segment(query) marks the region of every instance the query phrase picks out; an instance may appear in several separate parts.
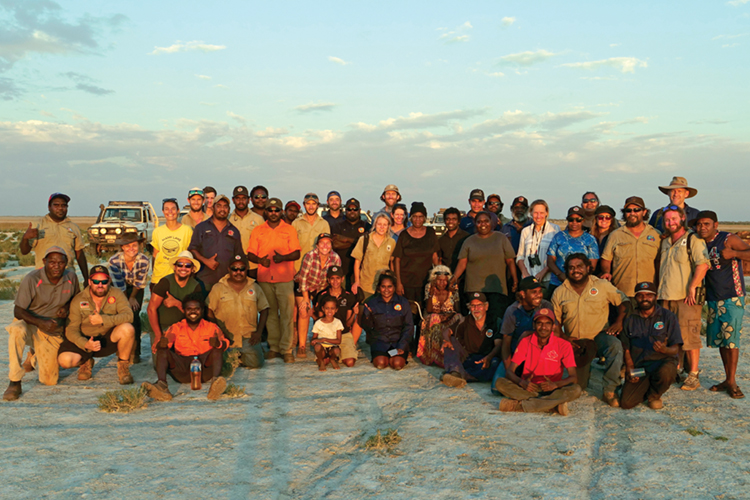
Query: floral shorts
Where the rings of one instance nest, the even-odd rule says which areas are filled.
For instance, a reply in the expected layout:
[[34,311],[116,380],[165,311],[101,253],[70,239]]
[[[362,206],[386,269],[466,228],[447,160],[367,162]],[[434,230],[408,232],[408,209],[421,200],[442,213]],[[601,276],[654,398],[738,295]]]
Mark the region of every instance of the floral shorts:
[[744,297],[732,297],[734,298],[716,301],[707,301],[708,310],[707,327],[706,333],[708,347],[716,347],[736,349],[740,347],[740,338],[744,313]]

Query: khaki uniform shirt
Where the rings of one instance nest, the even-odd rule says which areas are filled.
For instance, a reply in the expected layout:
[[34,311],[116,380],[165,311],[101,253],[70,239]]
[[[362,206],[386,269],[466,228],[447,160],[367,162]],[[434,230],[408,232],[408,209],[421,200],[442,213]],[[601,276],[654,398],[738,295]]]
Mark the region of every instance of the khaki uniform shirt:
[[[189,213],[185,215],[184,215],[181,220],[181,224],[191,227],[194,230],[197,224],[194,220],[190,215]],[[207,220],[211,217],[203,211],[203,217],[201,221],[202,222]]]
[[608,281],[590,275],[588,282],[580,296],[571,286],[568,279],[554,291],[551,300],[556,317],[561,321],[565,334],[573,339],[592,339],[606,328],[608,321],[610,303],[618,307],[622,302],[630,300]]
[[28,273],[22,280],[15,298],[14,305],[19,307],[39,318],[48,318],[57,320],[63,327],[65,319],[55,318],[58,310],[70,302],[79,292],[79,285],[76,273],[72,270],[66,270],[56,285],[52,284],[49,280],[44,269],[38,269]]
[[687,296],[688,287],[693,276],[693,271],[696,266],[709,263],[707,248],[705,242],[695,234],[690,238],[691,242],[692,264],[689,260],[687,249],[688,237],[691,231],[686,231],[684,235],[672,245],[670,236],[662,240],[660,251],[661,255],[659,287],[657,296],[658,300],[684,300]]
[[615,286],[629,297],[635,297],[635,284],[642,282],[653,282],[656,276],[655,259],[658,254],[661,240],[660,233],[647,223],[638,238],[625,226],[618,228],[610,234],[608,240],[600,258],[612,262],[611,268],[612,282]]
[[89,317],[97,311],[97,307],[90,293],[90,287],[87,287],[72,299],[70,307],[69,321],[65,334],[68,339],[82,349],[88,341],[88,337],[101,337],[120,324],[132,323],[134,315],[127,298],[120,290],[111,286],[108,292],[102,299],[101,308],[98,312],[103,320],[102,324],[94,325],[90,323]]
[[30,245],[35,253],[35,267],[38,269],[44,266],[43,259],[47,249],[53,246],[58,246],[65,250],[68,258],[67,268],[74,268],[74,263],[77,251],[84,249],[84,245],[80,228],[68,218],[59,223],[52,220],[50,216],[47,215],[39,219],[36,227],[39,232],[39,237]]
[[242,339],[251,337],[256,331],[259,312],[269,308],[268,302],[261,288],[255,280],[248,278],[246,285],[238,294],[228,283],[228,276],[225,276],[213,287],[207,299],[207,304],[217,319],[223,323],[228,337],[232,342],[230,347],[242,348]]
[[[240,217],[235,211],[229,216],[229,220],[240,232],[242,244],[243,252],[247,252],[251,234],[255,228],[264,223],[263,217],[252,210],[248,208],[248,212],[244,217]],[[249,269],[257,269],[257,264],[249,262]]]
[[375,281],[378,271],[390,269],[389,265],[391,257],[396,245],[396,241],[387,235],[379,248],[374,242],[370,233],[366,256],[363,255],[364,243],[364,236],[359,238],[351,255],[352,258],[361,261],[360,276],[360,285],[365,292],[371,293],[375,293]]
[[327,221],[320,216],[316,214],[316,218],[314,223],[310,224],[307,220],[306,216],[301,216],[292,222],[292,227],[296,230],[299,243],[301,248],[300,253],[300,258],[294,263],[295,267],[295,271],[299,271],[304,255],[311,251],[315,245],[315,241],[318,235],[322,233],[330,233],[330,227]]

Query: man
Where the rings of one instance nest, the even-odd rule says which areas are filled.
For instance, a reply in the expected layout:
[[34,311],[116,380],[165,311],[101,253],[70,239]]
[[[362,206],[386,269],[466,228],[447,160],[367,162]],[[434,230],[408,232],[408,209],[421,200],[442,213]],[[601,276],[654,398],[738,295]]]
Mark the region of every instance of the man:
[[[47,247],[43,260],[43,268],[32,271],[25,276],[21,282],[14,303],[14,320],[6,329],[9,335],[9,375],[10,383],[3,396],[4,400],[10,401],[18,399],[22,392],[21,380],[25,372],[34,370],[34,363],[39,371],[39,381],[45,385],[57,385],[59,369],[57,361],[57,351],[63,340],[63,335],[70,302],[79,291],[79,286],[76,274],[72,269],[66,269],[68,262],[67,251],[57,246]],[[31,347],[27,361],[22,365],[23,350],[27,346]]]
[[59,348],[57,360],[61,368],[79,367],[78,380],[90,380],[95,358],[103,358],[116,353],[118,358],[117,365],[117,373],[120,384],[125,385],[134,383],[129,368],[131,353],[134,344],[135,330],[132,324],[134,315],[127,298],[119,289],[110,286],[111,282],[109,272],[105,266],[97,265],[91,269],[87,287],[74,297],[70,305],[69,321],[65,333],[65,338]]
[[670,206],[677,206],[685,213],[685,223],[689,223],[695,220],[699,212],[698,209],[688,206],[685,202],[686,198],[691,198],[697,195],[697,189],[688,186],[687,180],[683,177],[675,176],[668,186],[660,186],[659,190],[670,198],[670,205],[661,209],[656,211],[651,217],[649,222],[654,228],[663,233],[665,232],[664,215],[664,210]]
[[[656,286],[651,282],[641,282],[636,285],[635,300],[637,307],[635,312],[627,316],[620,337],[623,346],[625,367],[625,380],[620,401],[621,409],[631,409],[647,399],[649,408],[656,410],[664,407],[661,398],[675,379],[677,373],[678,355],[682,340],[678,320],[674,314],[656,304]],[[635,369],[643,369],[644,375],[634,375]]]
[[248,189],[244,186],[236,186],[233,191],[232,203],[234,203],[235,209],[229,217],[229,222],[240,231],[242,249],[244,254],[250,239],[250,235],[255,228],[264,222],[263,217],[248,209],[250,199],[248,195]]
[[706,243],[686,228],[684,210],[676,205],[670,205],[663,214],[663,220],[666,237],[661,241],[658,295],[660,305],[676,314],[679,321],[683,344],[682,348],[685,354],[685,364],[679,364],[689,372],[681,388],[685,390],[694,390],[701,386],[698,378],[700,351],[702,345],[700,335],[702,320],[702,303],[698,302],[697,290],[701,285],[709,267],[709,261]]
[[206,186],[203,190],[205,199],[204,204],[204,211],[207,217],[211,217],[213,214],[213,206],[214,200],[218,192],[214,188],[210,186]]
[[267,188],[261,185],[259,185],[252,188],[251,192],[252,211],[263,218],[265,213],[265,208],[268,200],[269,194]]
[[69,268],[74,269],[73,260],[77,260],[84,281],[88,279],[88,265],[84,251],[85,245],[82,238],[80,228],[67,217],[68,207],[70,197],[61,193],[53,193],[48,200],[48,207],[49,213],[38,221],[35,227],[30,223],[20,242],[20,250],[22,255],[26,255],[33,249],[35,253],[35,269],[44,267],[43,260],[48,249],[54,246],[61,248],[65,251]]
[[229,342],[224,336],[219,326],[203,319],[203,300],[201,296],[188,296],[182,302],[182,307],[185,311],[185,319],[171,326],[152,348],[156,358],[155,368],[159,380],[154,384],[145,381],[141,386],[146,389],[150,397],[159,401],[170,401],[173,396],[169,390],[166,378],[168,371],[177,382],[187,384],[191,382],[191,362],[197,358],[201,364],[201,382],[210,384],[207,396],[208,400],[216,400],[220,398],[227,386],[226,380],[221,375],[223,352],[229,347]]
[[386,205],[380,210],[373,214],[373,221],[375,218],[379,213],[385,213],[391,216],[393,212],[394,206],[401,201],[402,197],[397,186],[393,184],[388,184],[384,189],[382,194],[380,198]]
[[592,264],[591,272],[595,269],[599,256],[598,243],[595,237],[584,231],[582,226],[583,220],[581,207],[575,206],[568,210],[567,219],[568,223],[566,229],[555,234],[547,252],[547,264],[552,274],[550,281],[550,295],[566,278],[566,270],[564,266],[567,257],[574,253],[584,253]]
[[237,255],[229,267],[229,273],[220,280],[212,289],[207,300],[209,320],[216,320],[224,333],[231,343],[230,348],[239,350],[241,364],[249,368],[261,368],[264,363],[264,356],[261,344],[261,334],[267,321],[269,305],[261,288],[257,282],[247,276],[248,263],[245,256]]
[[446,328],[444,332],[444,362],[445,372],[442,378],[442,383],[450,387],[464,387],[468,381],[474,381],[487,382],[491,380],[499,362],[497,357],[501,349],[501,337],[499,332],[489,321],[487,315],[489,304],[484,293],[480,292],[475,292],[470,294],[469,308],[471,312],[456,328],[456,332],[453,336],[451,329]]
[[177,220],[179,209],[176,199],[171,198],[163,200],[162,211],[166,222],[153,230],[151,242],[153,260],[151,284],[152,289],[163,278],[173,272],[171,259],[188,249],[194,230],[189,226],[181,223]]
[[297,219],[301,210],[301,207],[296,201],[292,200],[287,202],[284,208],[284,215],[283,219],[286,223],[291,225],[293,221]]
[[724,381],[712,387],[712,391],[726,391],[731,398],[738,399],[744,397],[736,382],[736,372],[739,355],[740,338],[744,313],[745,293],[742,260],[750,260],[750,246],[734,234],[718,230],[718,217],[714,211],[700,211],[695,224],[698,236],[706,242],[709,259],[709,269],[706,275],[706,296],[708,308],[708,317],[706,334],[708,347],[719,349],[726,376]]
[[202,265],[196,277],[204,283],[209,293],[212,286],[228,273],[229,265],[236,255],[244,255],[240,231],[228,219],[230,207],[229,199],[223,194],[215,198],[213,208],[214,212],[212,217],[196,226],[188,249]]
[[596,223],[595,219],[596,211],[600,204],[600,201],[597,194],[593,192],[586,192],[582,197],[582,202],[581,206],[583,210],[583,223],[582,225],[585,232],[590,232]]
[[[590,364],[594,357],[604,358],[603,390],[603,400],[613,407],[617,407],[619,403],[614,393],[620,382],[620,372],[623,362],[623,352],[621,343],[616,336],[620,333],[625,315],[628,298],[608,281],[590,275],[591,263],[585,254],[575,253],[567,257],[565,265],[567,279],[552,295],[551,301],[556,316],[562,323],[563,337],[573,344],[579,383],[583,391],[587,388],[590,371]],[[608,327],[609,305],[619,306],[617,319]]]
[[519,196],[514,199],[511,208],[513,219],[501,227],[501,230],[510,240],[515,253],[518,253],[520,243],[521,231],[532,222],[528,216],[529,202],[525,197]]
[[625,226],[615,229],[609,236],[601,256],[602,278],[608,280],[627,296],[632,299],[635,294],[635,284],[642,282],[657,282],[658,278],[657,270],[659,257],[660,235],[652,226],[644,222],[648,217],[648,212],[641,197],[631,196],[625,202],[622,212],[626,222]]
[[204,285],[192,276],[200,269],[200,264],[189,251],[184,251],[171,259],[170,263],[174,271],[163,278],[153,287],[151,297],[147,309],[147,313],[151,330],[151,345],[154,346],[170,326],[184,319],[184,310],[182,306],[182,300],[189,295],[204,293]]
[[353,250],[359,238],[365,234],[369,229],[368,224],[360,218],[360,202],[355,198],[350,198],[345,205],[345,215],[344,220],[331,227],[337,228],[331,233],[333,236],[332,246],[334,251],[338,254],[341,259],[341,267],[344,271],[346,280],[345,288],[349,287],[353,280],[354,268],[354,260],[351,256]]
[[[500,402],[499,409],[505,412],[546,412],[556,409],[560,415],[565,416],[569,414],[567,403],[580,397],[582,390],[577,383],[576,365],[571,344],[567,341],[552,334],[556,317],[550,309],[542,308],[534,314],[534,333],[521,340],[508,368],[505,378],[498,379],[495,388],[506,398]],[[516,375],[516,369],[523,364],[522,376]],[[568,370],[568,376],[563,378],[563,369]]]
[[[470,235],[473,235],[476,231],[475,218],[480,212],[484,212],[484,205],[485,199],[484,192],[480,189],[475,189],[470,192],[469,202],[471,209],[461,220],[459,227]],[[496,214],[491,212],[485,212],[490,215],[491,221],[491,230],[494,230],[498,225],[498,219]]]
[[487,196],[487,200],[485,204],[485,210],[493,214],[497,217],[498,221],[497,227],[493,230],[501,231],[501,227],[512,220],[502,214],[502,210],[504,205],[499,194],[492,194]]
[[334,190],[328,193],[327,198],[327,202],[328,208],[322,217],[329,223],[330,229],[332,234],[337,234],[337,225],[344,221],[345,215],[342,211],[342,201],[340,193]]
[[200,223],[206,220],[210,217],[204,210],[204,202],[205,198],[203,190],[197,187],[189,189],[187,200],[190,208],[188,213],[180,220],[181,224],[185,225],[193,229]]
[[300,256],[294,264],[295,271],[299,271],[301,265],[302,257],[314,248],[317,236],[322,233],[330,233],[330,227],[327,221],[320,216],[317,212],[319,205],[319,201],[318,196],[314,193],[306,193],[303,204],[305,212],[303,216],[293,221],[292,226],[295,230],[297,234],[297,238],[300,248]]
[[450,206],[443,214],[443,218],[446,229],[444,233],[439,237],[438,243],[440,248],[438,255],[442,265],[449,267],[453,273],[458,263],[458,256],[462,242],[470,235],[465,231],[460,229],[459,225],[461,217],[459,209]]
[[285,363],[291,363],[295,361],[292,352],[293,330],[295,261],[300,258],[300,247],[296,231],[288,224],[281,220],[282,202],[277,198],[271,198],[268,202],[265,214],[266,221],[255,229],[251,235],[247,253],[248,261],[258,264],[258,282],[269,304],[269,316],[267,322],[269,352],[265,355],[267,360],[282,356]]

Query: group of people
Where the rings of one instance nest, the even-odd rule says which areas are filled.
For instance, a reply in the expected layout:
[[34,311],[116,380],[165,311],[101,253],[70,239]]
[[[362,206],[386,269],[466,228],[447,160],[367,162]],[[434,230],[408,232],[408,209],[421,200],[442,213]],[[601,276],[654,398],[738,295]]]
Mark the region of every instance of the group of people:
[[[68,196],[57,192],[48,199],[49,214],[22,236],[21,253],[35,250],[38,268],[23,279],[16,300],[10,334],[10,382],[3,399],[20,398],[23,373],[37,369],[42,384],[55,385],[59,368],[79,367],[78,379],[90,379],[94,358],[118,354],[117,371],[120,384],[134,383],[128,366],[142,361],[140,312],[146,285],[152,294],[147,309],[156,381],[142,384],[156,400],[172,399],[166,375],[186,384],[197,359],[211,400],[220,397],[227,384],[220,370],[229,349],[237,351],[242,365],[254,369],[277,357],[287,364],[308,356],[308,336],[319,370],[355,366],[360,338],[368,343],[373,366],[400,370],[412,359],[444,368],[443,384],[461,388],[468,382],[491,382],[493,391],[504,396],[501,411],[552,411],[567,415],[567,404],[587,389],[591,364],[595,359],[603,366],[603,400],[613,407],[631,408],[644,401],[653,409],[662,408],[662,395],[677,380],[685,391],[699,388],[701,314],[704,302],[708,306],[707,346],[719,348],[727,377],[710,389],[742,398],[736,375],[745,293],[741,260],[750,260],[750,246],[733,234],[718,230],[717,213],[690,208],[684,201],[698,194],[683,177],[659,188],[671,201],[651,216],[640,196],[624,200],[621,226],[616,211],[589,191],[567,212],[565,229],[550,222],[547,202],[518,196],[511,203],[511,218],[504,217],[501,196],[472,189],[466,214],[451,206],[443,212],[445,231],[439,236],[427,223],[427,209],[420,201],[405,205],[397,185],[387,185],[380,198],[385,204],[368,222],[356,197],[344,201],[338,191],[329,192],[322,214],[318,195],[308,192],[301,204],[272,197],[264,186],[235,186],[231,200],[210,187],[188,190],[188,213],[181,218],[178,199],[162,200],[163,220],[150,239],[151,259],[144,252],[145,239],[132,232],[123,236],[119,253],[88,271],[80,230],[67,217]],[[86,286],[81,291],[72,260],[77,261]]]

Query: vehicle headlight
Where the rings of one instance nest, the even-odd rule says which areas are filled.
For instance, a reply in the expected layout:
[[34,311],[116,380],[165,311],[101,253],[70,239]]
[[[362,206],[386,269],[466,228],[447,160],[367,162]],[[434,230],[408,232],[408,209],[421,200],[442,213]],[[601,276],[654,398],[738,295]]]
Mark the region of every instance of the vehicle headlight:
[[99,234],[99,229],[92,229],[91,232],[91,234],[96,236],[97,235]]
[[115,234],[117,234],[118,235],[122,233],[122,229],[118,228],[115,229]]
[[101,230],[101,234],[106,234],[107,232],[108,231],[104,228],[102,229]]
[[137,232],[137,229],[135,228],[126,228],[125,231],[127,233],[133,233]]

